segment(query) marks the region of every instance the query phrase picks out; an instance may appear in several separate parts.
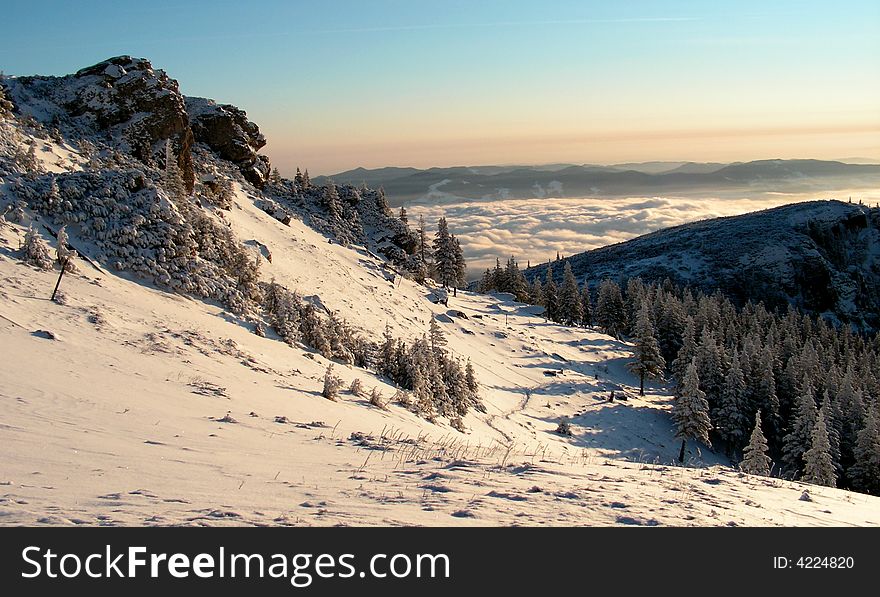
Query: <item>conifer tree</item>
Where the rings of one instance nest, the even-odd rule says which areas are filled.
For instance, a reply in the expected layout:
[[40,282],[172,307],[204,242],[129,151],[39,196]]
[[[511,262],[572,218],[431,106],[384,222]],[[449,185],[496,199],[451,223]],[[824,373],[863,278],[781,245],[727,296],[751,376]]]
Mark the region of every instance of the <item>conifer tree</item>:
[[661,348],[661,352],[668,363],[672,363],[676,357],[682,345],[682,340],[685,333],[686,319],[681,302],[670,296],[666,296],[662,298],[658,297],[659,309],[660,313],[657,319],[657,337]]
[[804,454],[811,448],[813,435],[817,420],[818,412],[813,395],[812,382],[808,379],[803,383],[803,390],[796,396],[796,406],[788,432],[783,440],[783,461],[789,472],[797,477],[804,471]]
[[840,411],[836,401],[833,401],[827,387],[823,393],[823,397],[820,408],[820,412],[824,413],[826,427],[829,438],[830,452],[836,475],[839,479],[843,470],[840,460],[841,454],[841,449],[839,426]]
[[340,204],[340,200],[337,188],[333,182],[328,180],[323,189],[322,196],[323,205],[332,219],[337,222],[342,221],[342,213]]
[[581,325],[585,326],[592,326],[593,322],[593,310],[591,297],[588,283],[585,278],[581,291],[581,297],[580,295],[582,316],[581,319]]
[[531,285],[529,293],[529,302],[535,305],[544,306],[545,302],[543,287],[540,278],[536,276]]
[[570,262],[566,261],[564,266],[563,283],[559,291],[559,318],[560,322],[566,325],[575,325],[580,323],[583,315],[579,289],[575,278],[572,269]]
[[469,391],[469,394],[472,406],[477,410],[481,412],[485,412],[485,408],[479,396],[479,382],[477,381],[474,368],[470,360],[468,359],[465,370],[465,382]]
[[456,285],[459,273],[457,261],[456,249],[452,237],[449,232],[446,217],[441,217],[438,222],[438,230],[435,237],[434,244],[434,253],[436,273],[438,281],[445,287],[450,287]]
[[544,294],[545,308],[545,317],[551,321],[558,321],[559,313],[559,299],[557,287],[553,276],[552,265],[548,264],[546,279],[543,290]]
[[744,456],[739,468],[745,473],[754,475],[769,476],[772,463],[770,459],[767,455],[768,451],[768,446],[765,437],[761,428],[761,414],[759,410],[756,414],[755,425],[752,432],[749,443],[744,449]]
[[408,226],[408,217],[406,209],[404,206],[401,206],[399,214],[399,217],[400,221],[405,225],[403,226]]
[[697,364],[702,386],[706,393],[707,399],[714,411],[720,400],[725,377],[724,358],[723,349],[719,345],[714,331],[707,327],[703,329],[700,342],[697,348]]
[[322,394],[326,399],[334,401],[338,400],[338,394],[342,384],[342,380],[333,373],[333,364],[330,363],[325,372]]
[[831,487],[836,487],[836,476],[830,453],[830,447],[824,413],[820,412],[811,437],[811,447],[804,455],[804,472],[802,480],[809,483]]
[[640,396],[644,396],[644,382],[646,377],[657,379],[662,379],[666,363],[660,352],[659,344],[656,338],[650,314],[650,308],[647,300],[643,300],[642,306],[638,313],[634,332],[635,338],[634,354],[635,360],[627,364],[628,369],[639,376],[640,382]]
[[627,328],[626,307],[619,286],[613,281],[607,278],[600,283],[599,293],[597,299],[595,318],[599,326],[608,334],[618,339]]
[[500,264],[500,259],[496,258],[496,264],[492,274],[492,289],[498,292],[502,292],[506,291],[508,286],[505,271]]
[[672,373],[675,379],[676,389],[681,387],[688,368],[690,364],[696,357],[697,349],[695,338],[695,323],[693,318],[688,316],[686,322],[684,334],[682,340],[682,344],[677,354],[676,358],[671,365]]
[[676,431],[676,436],[682,440],[679,456],[679,462],[683,462],[685,453],[686,441],[692,439],[711,447],[708,434],[712,427],[709,412],[709,407],[705,394],[700,388],[696,364],[692,361],[687,370],[680,393],[673,401],[672,416]]
[[744,376],[740,366],[739,353],[735,349],[730,368],[723,386],[718,406],[712,418],[719,435],[726,444],[727,455],[741,446],[747,432],[746,405],[746,388]]
[[453,287],[456,289],[466,284],[466,275],[467,267],[463,252],[458,239],[453,235],[451,235],[453,261],[454,279]]
[[434,316],[432,317],[430,322],[429,333],[429,339],[431,348],[435,355],[443,355],[447,341]]
[[859,431],[854,451],[855,462],[849,468],[847,472],[853,488],[857,491],[865,492],[880,496],[880,429],[878,429],[877,411],[876,406],[868,409],[865,419],[864,427]]
[[25,261],[30,264],[45,270],[53,269],[53,261],[49,254],[49,248],[37,232],[30,226],[24,237],[23,251]]
[[77,257],[77,252],[69,247],[69,239],[66,230],[66,226],[62,226],[57,233],[57,238],[56,259],[60,266],[64,268],[67,273],[76,272],[76,266],[73,260]]
[[524,276],[519,268],[515,258],[511,256],[507,263],[505,272],[505,276],[508,286],[507,291],[513,294],[516,300],[520,302],[527,302],[529,298],[528,288],[528,284]]
[[776,386],[773,368],[773,359],[769,347],[765,347],[758,361],[757,374],[754,379],[754,388],[752,394],[755,407],[764,412],[766,422],[770,431],[770,436],[777,449],[781,440],[781,425],[780,406],[776,391]]

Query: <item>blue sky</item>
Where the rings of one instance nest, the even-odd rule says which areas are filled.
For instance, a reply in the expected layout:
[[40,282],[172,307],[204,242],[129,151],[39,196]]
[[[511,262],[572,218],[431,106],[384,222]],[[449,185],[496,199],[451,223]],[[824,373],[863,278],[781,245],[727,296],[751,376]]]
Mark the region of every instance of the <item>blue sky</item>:
[[266,151],[284,173],[299,164],[315,172],[332,172],[356,166],[568,162],[605,162],[660,159],[729,160],[774,157],[880,157],[880,3],[874,1],[802,2],[784,1],[652,2],[396,0],[358,1],[162,2],[15,2],[5,7],[0,47],[0,68],[8,75],[68,73],[119,53],[145,57],[180,81],[183,93],[210,97],[244,108],[270,138]]

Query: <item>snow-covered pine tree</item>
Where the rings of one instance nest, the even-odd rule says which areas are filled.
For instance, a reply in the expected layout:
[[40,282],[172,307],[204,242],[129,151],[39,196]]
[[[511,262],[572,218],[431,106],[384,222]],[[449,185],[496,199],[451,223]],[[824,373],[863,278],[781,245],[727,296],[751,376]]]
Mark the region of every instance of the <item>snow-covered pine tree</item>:
[[5,216],[7,221],[15,223],[22,223],[25,216],[25,209],[28,205],[22,199],[14,201],[8,214]]
[[580,324],[585,327],[593,325],[593,309],[590,290],[587,280],[585,279],[582,287],[580,296],[581,306],[581,311],[582,315]]
[[739,466],[742,471],[748,474],[765,476],[769,476],[772,463],[770,459],[767,455],[768,451],[768,446],[765,437],[761,428],[761,414],[759,410],[756,414],[755,425],[752,432],[749,443],[743,450],[743,459]]
[[689,316],[686,319],[685,330],[682,339],[682,344],[677,354],[676,358],[672,363],[671,367],[673,376],[675,380],[676,389],[681,387],[688,368],[691,362],[695,359],[697,352],[697,347],[695,337],[695,323],[693,317]]
[[440,327],[437,322],[436,317],[431,316],[429,331],[429,338],[430,346],[435,355],[441,355],[445,352],[445,348],[447,341]]
[[680,392],[674,400],[672,410],[672,417],[676,430],[676,436],[682,440],[679,456],[679,463],[684,461],[686,441],[692,439],[710,446],[709,433],[712,427],[709,412],[709,407],[705,394],[700,388],[700,382],[697,370],[696,364],[693,360],[688,368],[684,378]]
[[338,191],[336,185],[331,181],[329,179],[323,187],[322,198],[323,205],[333,222],[342,222],[342,211]]
[[50,256],[48,247],[41,237],[31,225],[24,236],[23,251],[23,256],[25,261],[30,264],[45,270],[53,269],[53,261]]
[[481,412],[485,412],[486,410],[479,395],[479,383],[476,378],[475,371],[470,359],[468,359],[465,369],[465,379],[467,387],[468,387],[471,404],[475,409]]
[[507,290],[508,286],[508,283],[505,270],[500,266],[500,259],[496,258],[496,264],[491,275],[491,289],[498,292],[503,292]]
[[708,400],[713,410],[718,406],[721,396],[721,391],[724,385],[725,373],[723,348],[719,345],[714,331],[707,326],[703,330],[697,352],[696,360],[700,379]]
[[436,276],[437,280],[445,287],[450,287],[455,285],[458,278],[458,269],[456,251],[451,234],[449,233],[448,224],[444,215],[438,220],[438,228],[433,245],[435,262]]
[[717,433],[725,443],[727,455],[740,448],[748,430],[747,429],[748,421],[746,417],[747,408],[745,379],[740,366],[739,352],[735,348],[733,356],[721,393],[721,397],[712,418]]
[[633,353],[635,360],[627,364],[628,369],[640,377],[640,396],[644,396],[644,384],[645,378],[662,379],[666,363],[660,352],[659,344],[655,336],[654,328],[651,319],[650,307],[647,300],[643,300],[642,306],[637,315],[634,332],[635,342]]
[[454,275],[454,282],[453,287],[457,289],[457,288],[465,285],[467,281],[466,278],[467,267],[465,258],[460,244],[458,238],[451,234]]
[[36,175],[45,171],[36,153],[36,142],[32,142],[28,145],[28,149],[26,152],[18,154],[16,157],[16,161],[26,176],[31,179],[36,179]]
[[601,282],[597,299],[595,318],[599,326],[609,335],[619,338],[627,328],[626,308],[620,288],[616,282],[606,278]]
[[830,445],[826,426],[824,413],[820,411],[812,433],[810,449],[803,455],[804,465],[804,472],[802,478],[804,482],[831,487],[836,487],[836,475],[830,453]]
[[642,303],[647,294],[647,289],[641,278],[635,277],[627,279],[625,298],[626,319],[629,325],[626,331],[630,333],[634,334],[638,314],[641,308]]
[[543,288],[545,307],[545,317],[551,321],[558,321],[559,315],[559,301],[558,290],[553,275],[552,264],[548,264],[545,283]]
[[673,296],[664,292],[658,297],[659,309],[659,315],[657,319],[657,337],[661,348],[661,352],[668,363],[673,363],[681,347],[686,325],[686,317],[680,301]]
[[751,393],[754,405],[764,413],[764,417],[769,430],[769,437],[777,450],[782,439],[781,434],[782,426],[780,412],[780,406],[776,390],[772,353],[769,347],[765,347],[757,360],[757,376],[749,382],[754,384]]
[[814,398],[812,384],[810,378],[803,381],[803,388],[796,397],[795,410],[792,414],[788,432],[783,439],[783,462],[788,472],[798,478],[804,470],[804,455],[812,447],[812,439],[818,416],[818,412]]
[[421,338],[414,343],[410,352],[409,367],[409,377],[411,382],[414,412],[431,421],[435,416],[434,397],[431,385],[432,381],[431,374],[433,355],[425,338]]
[[69,247],[69,238],[66,230],[66,226],[62,226],[57,233],[56,259],[60,266],[64,268],[66,272],[71,273],[77,270],[74,260],[77,256],[77,252]]
[[851,482],[854,490],[880,496],[880,429],[878,429],[878,421],[877,406],[871,406],[866,414],[864,427],[859,431],[854,450],[855,461],[847,471],[847,475]]
[[409,225],[407,212],[405,207],[401,206],[399,214],[399,217],[400,221],[405,225],[403,226],[407,226]]
[[331,342],[327,335],[333,331],[326,327],[325,323],[315,308],[311,303],[305,303],[300,313],[301,321],[300,328],[303,339],[307,345],[311,346],[326,358],[331,358],[333,354]]
[[515,257],[511,256],[507,263],[504,277],[507,283],[506,291],[512,293],[517,301],[522,302],[527,302],[529,298],[528,287],[527,281],[519,268]]
[[575,325],[580,323],[583,315],[580,294],[577,282],[574,276],[570,262],[566,261],[564,266],[563,281],[559,291],[559,318],[561,322],[566,325]]
[[836,475],[839,479],[842,476],[843,468],[840,461],[841,453],[839,425],[840,411],[837,402],[831,398],[828,388],[824,390],[820,408],[820,412],[824,412],[826,427],[829,438],[830,452]]
[[485,271],[478,284],[477,287],[478,292],[483,293],[488,293],[493,290],[492,285],[492,275],[491,270],[487,268]]
[[338,398],[339,390],[342,386],[342,380],[333,373],[333,363],[330,363],[325,372],[322,394],[327,400],[336,401]]
[[531,284],[529,294],[529,302],[534,305],[543,306],[545,302],[543,287],[540,278],[536,276]]
[[57,179],[54,175],[49,175],[49,187],[43,199],[46,205],[47,210],[51,213],[61,208],[61,197]]

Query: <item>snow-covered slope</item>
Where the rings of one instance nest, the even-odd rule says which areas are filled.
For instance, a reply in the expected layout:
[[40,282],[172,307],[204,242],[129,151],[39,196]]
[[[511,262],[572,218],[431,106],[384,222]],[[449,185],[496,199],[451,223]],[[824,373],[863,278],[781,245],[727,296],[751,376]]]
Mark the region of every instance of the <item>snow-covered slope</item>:
[[[4,225],[0,261],[4,366],[0,375],[1,432],[4,451],[0,510],[4,524],[676,524],[876,524],[877,498],[811,486],[812,502],[800,501],[804,485],[737,474],[712,452],[690,452],[690,463],[711,468],[670,467],[678,445],[671,437],[667,393],[655,388],[644,398],[634,397],[635,379],[623,370],[627,347],[601,334],[546,324],[524,307],[503,299],[460,293],[446,308],[427,301],[424,288],[406,280],[392,286],[378,263],[356,250],[329,244],[307,227],[284,227],[240,197],[232,220],[241,237],[258,236],[273,252],[271,275],[291,277],[292,285],[313,288],[327,305],[341,310],[374,334],[388,321],[404,334],[421,334],[432,315],[442,322],[452,350],[475,360],[488,412],[468,414],[465,433],[425,421],[397,405],[384,412],[345,392],[338,403],[319,395],[327,360],[312,352],[253,334],[220,307],[169,293],[85,266],[63,280],[64,305],[47,301],[57,275],[24,265],[13,254],[23,229]],[[362,369],[336,366],[346,384],[356,377],[390,397],[394,389]],[[575,434],[571,438],[553,433],[561,416],[570,416]],[[611,388],[629,393],[628,401],[605,402]]]
[[[627,241],[568,257],[576,276],[595,284],[607,277],[618,280],[634,277],[660,282],[666,279],[710,293],[718,289],[736,302],[761,301],[772,308],[790,303],[809,313],[822,315],[868,329],[880,329],[880,209],[859,204],[836,201],[811,201],[735,216],[701,221],[662,230]],[[546,275],[546,263],[527,270],[527,278]],[[554,273],[561,278],[563,263],[554,264]]]

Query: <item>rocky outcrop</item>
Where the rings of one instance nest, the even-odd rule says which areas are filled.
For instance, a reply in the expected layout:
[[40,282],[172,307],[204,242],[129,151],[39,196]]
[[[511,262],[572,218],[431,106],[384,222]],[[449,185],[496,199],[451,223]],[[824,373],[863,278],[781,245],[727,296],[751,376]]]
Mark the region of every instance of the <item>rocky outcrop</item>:
[[172,141],[187,190],[192,193],[195,180],[192,151],[193,142],[203,143],[220,157],[237,165],[246,179],[257,187],[263,187],[270,173],[269,159],[257,153],[267,142],[256,124],[248,120],[246,113],[232,105],[219,104],[209,99],[184,97],[180,92],[178,82],[143,58],[117,56],[80,70],[74,74],[61,77],[29,76],[3,79],[17,110],[72,140],[98,136],[123,153],[133,156],[148,166],[164,167],[166,139]]
[[21,77],[8,79],[15,105],[24,113],[50,127],[59,128],[69,139],[100,132],[122,152],[130,154],[148,165],[164,165],[165,141],[171,139],[175,147],[178,163],[188,190],[193,190],[194,174],[191,151],[193,139],[185,104],[177,82],[160,69],[154,69],[147,59],[119,56],[101,62],[64,77]]
[[266,144],[266,140],[256,124],[248,120],[246,113],[235,106],[218,104],[212,100],[203,98],[186,97],[186,107],[195,141],[207,145],[222,158],[237,164],[247,180],[256,186],[262,187],[267,179],[270,171],[269,159],[257,153]]

